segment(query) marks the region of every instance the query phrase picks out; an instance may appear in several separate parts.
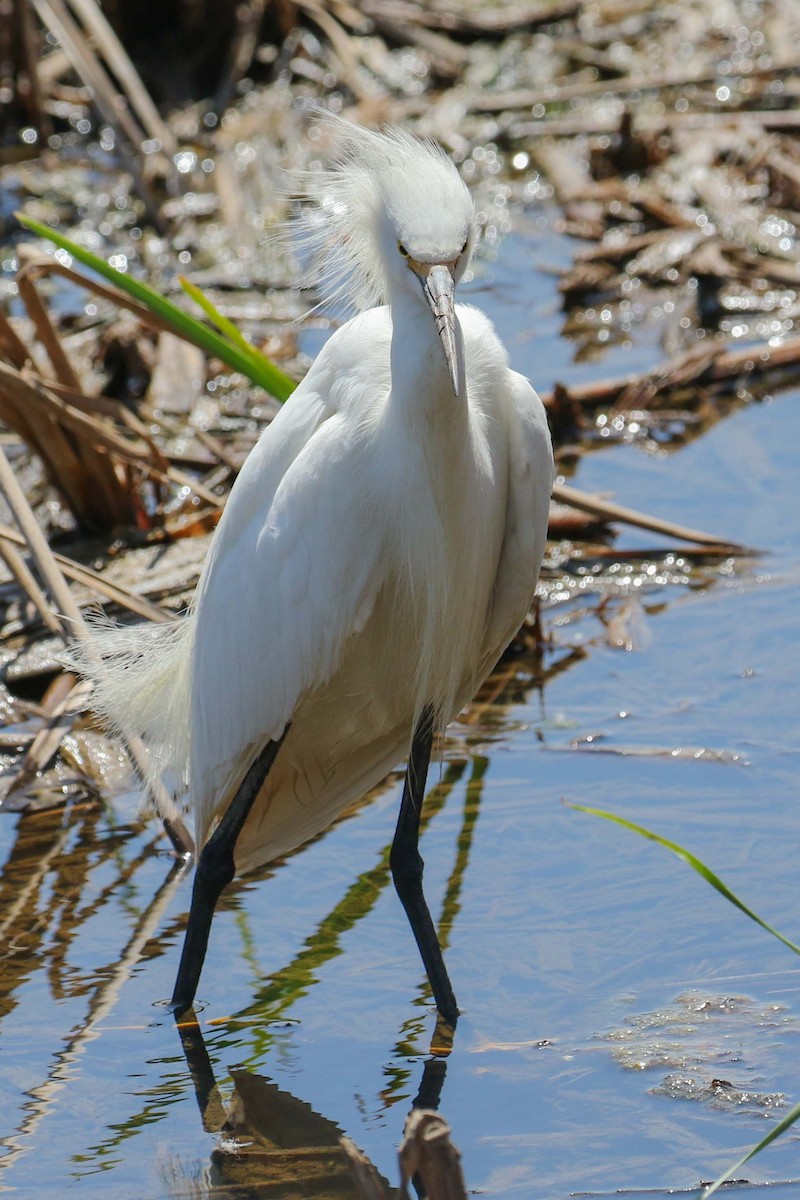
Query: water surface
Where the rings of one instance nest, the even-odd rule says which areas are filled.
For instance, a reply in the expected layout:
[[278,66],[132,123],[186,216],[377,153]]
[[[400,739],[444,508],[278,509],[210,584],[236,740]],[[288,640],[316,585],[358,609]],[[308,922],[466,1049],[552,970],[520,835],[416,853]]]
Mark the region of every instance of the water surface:
[[[537,688],[524,661],[497,703],[474,711],[458,726],[439,778],[433,771],[423,846],[431,910],[442,914],[448,965],[463,1013],[441,1087],[441,1109],[452,1125],[472,1194],[557,1200],[575,1193],[696,1187],[745,1152],[797,1098],[800,969],[791,952],[748,921],[663,849],[566,807],[562,799],[610,808],[692,848],[756,909],[790,936],[800,932],[800,901],[796,881],[799,684],[797,446],[800,441],[800,392],[739,408],[700,438],[668,453],[639,444],[610,447],[581,460],[575,483],[627,504],[763,548],[765,556],[688,585],[630,588],[600,614],[590,597],[545,610],[548,680]],[[175,877],[157,829],[136,822],[136,796],[120,797],[108,811],[75,805],[68,813],[0,819],[3,952],[0,970],[0,1188],[30,1200],[50,1199],[55,1187],[89,1200],[352,1195],[334,1162],[337,1130],[345,1131],[393,1184],[404,1118],[424,1079],[436,1022],[418,956],[385,867],[401,790],[395,777],[365,805],[291,860],[233,887],[218,910],[199,996],[205,1048],[189,1065],[172,1020],[155,1002],[172,992],[191,879]],[[498,258],[471,287],[471,299],[491,312],[509,346],[512,363],[541,387],[642,368],[661,359],[658,322],[643,322],[630,347],[575,364],[547,267],[560,263],[567,249],[544,227],[508,237]],[[797,1141],[790,1134],[745,1169],[750,1181],[800,1177]],[[634,649],[611,646],[607,619],[622,607]],[[226,1102],[238,1113],[239,1135],[220,1132]],[[654,545],[653,535],[624,533],[621,545]]]

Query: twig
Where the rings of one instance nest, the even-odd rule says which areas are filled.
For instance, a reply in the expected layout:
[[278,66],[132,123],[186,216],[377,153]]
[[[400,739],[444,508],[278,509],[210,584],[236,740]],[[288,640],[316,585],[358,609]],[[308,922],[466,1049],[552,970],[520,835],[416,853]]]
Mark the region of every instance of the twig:
[[[800,112],[793,110],[770,110],[740,109],[735,111],[707,111],[663,114],[645,113],[636,116],[635,125],[638,133],[654,135],[666,131],[731,129],[736,130],[754,126],[759,129],[779,131],[795,131],[800,123]],[[590,111],[574,116],[545,118],[527,121],[518,115],[504,121],[500,118],[505,133],[511,140],[615,133],[619,130],[620,115],[618,110]],[[607,89],[613,92],[615,86],[610,82]]]
[[[580,404],[597,405],[614,403],[627,393],[648,391],[651,397],[660,392],[691,383],[724,382],[748,374],[766,372],[800,364],[800,337],[792,337],[774,345],[764,342],[734,350],[712,344],[692,349],[684,355],[659,365],[647,372],[570,386],[567,390],[570,399]],[[554,403],[554,392],[541,393],[545,407]]]
[[594,545],[579,549],[573,557],[583,562],[607,561],[615,563],[624,562],[662,562],[667,556],[674,561],[680,559],[688,560],[697,565],[729,558],[734,554],[738,557],[759,557],[762,552],[756,548],[723,542],[716,545],[707,543],[699,544],[683,544],[667,547],[658,547],[648,546],[624,549],[617,546]]
[[477,38],[497,37],[504,38],[516,30],[529,30],[537,25],[555,22],[575,15],[581,9],[578,0],[547,0],[535,4],[515,5],[508,4],[482,7],[461,5],[439,6],[428,5],[424,7],[406,0],[363,0],[359,10],[370,17],[383,18]]
[[[582,81],[570,84],[553,83],[539,88],[516,89],[503,92],[477,92],[468,96],[467,106],[474,111],[487,112],[500,112],[511,109],[528,108],[539,104],[560,103],[564,100],[606,95],[619,96],[635,92],[650,92],[677,87],[684,88],[691,85],[716,83],[719,79],[719,70],[697,72],[682,71],[667,73],[660,76],[651,74],[631,75],[624,79]],[[782,77],[800,68],[795,58],[763,66],[741,67],[736,70],[736,78]]]
[[739,544],[658,518],[648,516],[637,511],[589,494],[564,484],[556,484],[553,489],[552,498],[558,502],[589,513],[606,521],[618,521],[667,536],[703,545],[716,546],[727,545],[732,549],[744,549]]

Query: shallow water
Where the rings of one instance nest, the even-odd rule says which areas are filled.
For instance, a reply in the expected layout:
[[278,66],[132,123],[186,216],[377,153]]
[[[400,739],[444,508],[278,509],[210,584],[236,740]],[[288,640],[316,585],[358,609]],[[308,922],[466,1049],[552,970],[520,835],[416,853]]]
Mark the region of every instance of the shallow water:
[[[800,1037],[800,970],[791,952],[743,917],[667,851],[563,805],[562,799],[609,808],[691,848],[762,915],[790,936],[800,930],[800,897],[796,888],[798,652],[796,601],[800,564],[796,469],[800,392],[739,409],[697,440],[669,453],[621,444],[582,459],[574,482],[630,505],[763,548],[766,555],[702,585],[637,588],[619,598],[635,650],[614,649],[593,606],[578,614],[579,601],[546,611],[548,681],[540,691],[530,687],[524,663],[502,700],[460,723],[438,784],[434,776],[423,846],[431,910],[443,913],[448,965],[463,1012],[443,1081],[428,1058],[436,1024],[415,948],[384,861],[400,798],[397,778],[313,845],[261,877],[236,884],[219,908],[200,991],[207,1061],[194,1047],[194,1080],[172,1020],[155,1002],[171,992],[191,880],[176,876],[156,829],[135,823],[135,796],[102,813],[76,806],[67,814],[0,820],[3,953],[0,965],[0,1189],[38,1200],[59,1188],[102,1200],[352,1196],[335,1161],[337,1126],[396,1184],[396,1149],[411,1099],[437,1083],[472,1194],[559,1200],[571,1194],[697,1187],[744,1153],[798,1097],[795,1068]],[[593,362],[573,363],[574,346],[563,337],[553,279],[541,269],[560,262],[566,244],[536,225],[511,237],[470,288],[470,298],[493,313],[515,365],[542,386],[639,369],[661,359],[658,323],[643,321],[628,350],[615,347]],[[752,1181],[796,1179],[800,1174],[796,1136],[788,1135],[738,1174]],[[221,1102],[234,1104],[234,1128],[222,1133]],[[621,545],[654,545],[652,535],[625,533]]]

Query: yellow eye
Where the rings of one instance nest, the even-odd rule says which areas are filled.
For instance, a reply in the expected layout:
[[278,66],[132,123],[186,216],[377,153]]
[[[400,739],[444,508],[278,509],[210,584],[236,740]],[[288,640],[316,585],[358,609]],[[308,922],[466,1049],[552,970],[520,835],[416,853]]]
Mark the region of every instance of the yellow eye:
[[398,241],[397,247],[399,252],[403,257],[408,258],[409,256],[409,252],[406,248],[402,243]]

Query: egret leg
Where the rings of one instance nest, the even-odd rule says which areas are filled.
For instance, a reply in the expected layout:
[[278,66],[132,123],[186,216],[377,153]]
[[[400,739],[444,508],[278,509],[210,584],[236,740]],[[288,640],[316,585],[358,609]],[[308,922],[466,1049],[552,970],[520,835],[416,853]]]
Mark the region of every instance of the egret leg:
[[433,738],[433,713],[426,708],[415,729],[405,780],[400,812],[390,854],[390,862],[395,888],[406,912],[421,955],[439,1013],[448,1024],[454,1027],[458,1017],[458,1008],[444,962],[437,934],[423,893],[422,882],[424,864],[418,849],[420,821]]
[[196,867],[189,918],[179,967],[170,1007],[178,1018],[193,1004],[206,953],[214,911],[220,894],[235,876],[234,848],[239,835],[255,800],[265,781],[289,727],[279,739],[267,743],[248,770],[236,794],[201,853]]

